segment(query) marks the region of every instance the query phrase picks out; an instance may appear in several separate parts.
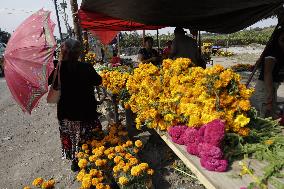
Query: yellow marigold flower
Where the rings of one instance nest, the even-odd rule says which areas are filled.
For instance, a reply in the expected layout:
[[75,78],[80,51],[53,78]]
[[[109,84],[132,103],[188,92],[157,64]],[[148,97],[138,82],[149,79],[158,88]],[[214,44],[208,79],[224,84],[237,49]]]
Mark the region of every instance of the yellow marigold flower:
[[82,187],[85,189],[89,189],[91,187],[92,183],[91,177],[85,177],[84,179],[83,177],[82,183]]
[[126,160],[127,159],[133,158],[133,155],[129,153],[128,152],[125,156]]
[[271,145],[275,142],[273,140],[269,139],[270,140],[266,140],[265,143],[267,145]]
[[91,176],[96,176],[98,172],[98,170],[96,169],[91,169],[89,173]]
[[84,157],[84,153],[82,152],[80,152],[76,154],[76,157],[79,158],[79,159]]
[[133,152],[137,154],[139,151],[136,147],[135,149],[134,147]]
[[31,187],[27,186],[26,186],[22,189],[31,189]]
[[41,186],[41,185],[44,181],[44,179],[40,177],[36,178],[32,183],[32,185],[37,187],[40,186]]
[[86,167],[88,162],[86,159],[80,159],[78,163],[78,165],[81,169]]
[[104,189],[104,184],[103,183],[99,183],[96,185],[96,189]]
[[238,115],[234,121],[236,123],[239,125],[241,126],[239,127],[244,127],[246,125],[250,122],[250,118],[248,118],[242,114],[241,114],[239,115]]
[[118,166],[114,166],[113,168],[113,172],[116,173],[120,170]]
[[244,111],[249,111],[251,107],[250,102],[249,100],[243,100],[239,101],[239,107]]
[[133,144],[133,142],[129,140],[126,142],[127,147],[128,146],[132,146]]
[[129,164],[132,165],[138,164],[138,162],[139,162],[137,158],[130,158],[129,160]]
[[122,157],[121,156],[116,156],[114,159],[114,161],[117,165],[122,159]]
[[241,128],[240,128],[238,132],[241,136],[245,136],[244,137],[249,135],[250,129],[248,128],[243,128],[245,127]]
[[123,152],[124,150],[122,146],[116,146],[115,149],[115,151],[119,153],[119,152]]
[[123,170],[125,173],[129,171],[130,167],[130,165],[126,164],[123,168]]
[[143,144],[141,140],[136,140],[135,142],[135,146],[139,148],[143,146]]
[[82,150],[88,150],[88,145],[87,144],[83,144],[82,146]]
[[152,169],[148,169],[147,172],[147,174],[152,175],[154,174],[154,170]]
[[167,114],[164,116],[164,120],[170,122],[174,119],[174,116],[171,114]]
[[142,163],[137,166],[141,167],[139,168],[144,171],[144,170],[148,169],[149,165],[146,163]]
[[110,185],[105,185],[105,189],[111,189]]
[[120,177],[118,182],[120,183],[118,184],[124,185],[128,184],[129,181],[128,180],[126,177]]
[[139,166],[135,166],[131,168],[131,175],[134,176],[139,176],[141,174],[141,170]]
[[112,159],[116,156],[114,155],[116,154],[112,153],[108,155],[108,159]]
[[77,178],[78,181],[82,181],[85,175],[86,175],[85,170],[81,170],[78,174],[76,178]]
[[91,181],[93,186],[95,186],[100,183],[98,179],[99,178],[93,178],[92,181]]
[[49,182],[45,181],[41,184],[41,188],[44,189],[48,189],[49,188],[48,183]]
[[95,161],[95,165],[99,167],[105,165],[104,163],[106,162],[100,159],[98,159]]

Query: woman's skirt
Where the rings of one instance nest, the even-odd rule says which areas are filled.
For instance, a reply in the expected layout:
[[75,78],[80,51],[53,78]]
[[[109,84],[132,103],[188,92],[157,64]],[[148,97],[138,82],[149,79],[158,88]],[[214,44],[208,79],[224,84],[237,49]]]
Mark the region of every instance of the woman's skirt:
[[98,119],[94,120],[86,121],[71,121],[67,119],[62,119],[64,120],[59,120],[59,122],[60,128],[59,126],[60,135],[62,146],[62,157],[70,160],[74,160],[76,156],[75,156],[79,149],[80,145],[88,140],[90,140],[94,139],[98,137],[98,135],[101,135],[102,127],[100,122]]

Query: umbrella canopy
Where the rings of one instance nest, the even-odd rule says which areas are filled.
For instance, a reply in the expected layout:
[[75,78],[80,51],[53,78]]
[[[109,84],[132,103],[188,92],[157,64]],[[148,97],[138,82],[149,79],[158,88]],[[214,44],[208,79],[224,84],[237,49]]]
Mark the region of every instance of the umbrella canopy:
[[12,35],[7,45],[4,55],[4,67],[7,84],[14,98],[24,111],[31,113],[32,109],[36,106],[41,96],[48,91],[48,78],[53,69],[53,54],[56,47],[56,43],[53,34],[55,24],[51,20],[49,11],[40,10],[27,18],[16,30]]
[[[283,3],[283,0],[198,0],[179,0],[177,1],[161,0],[82,0],[81,11],[92,13],[95,15],[89,16],[80,15],[82,22],[85,27],[94,27],[92,23],[88,22],[87,18],[98,17],[94,14],[102,14],[114,18],[129,21],[136,22],[147,25],[176,26],[187,28],[219,33],[230,33],[235,32],[249,26],[262,19],[272,15],[274,11],[282,7]],[[101,27],[113,27],[115,30],[115,26],[109,24],[107,25],[95,24]]]

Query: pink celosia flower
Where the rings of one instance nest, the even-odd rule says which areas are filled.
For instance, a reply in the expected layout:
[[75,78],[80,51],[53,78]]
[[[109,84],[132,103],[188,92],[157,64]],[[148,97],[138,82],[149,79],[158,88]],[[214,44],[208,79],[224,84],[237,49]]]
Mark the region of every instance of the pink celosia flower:
[[204,137],[204,142],[211,144],[211,145],[219,147],[220,146],[225,134],[225,124],[221,120],[217,119],[213,121],[209,123],[208,122],[205,126]]
[[210,171],[223,172],[227,170],[228,164],[227,160],[219,160],[211,158],[201,158],[200,161],[201,165],[205,168]]
[[199,135],[198,130],[195,128],[187,128],[185,132],[183,133],[181,137],[182,137],[183,140],[185,145],[188,145],[190,143],[197,143],[197,144],[201,142],[202,141],[202,137],[200,136]]
[[171,137],[172,137],[172,141],[178,144],[183,145],[184,143],[184,142],[181,136],[182,136],[182,135],[188,127],[186,126],[181,125],[177,126],[173,126],[169,128],[168,132]]
[[221,159],[223,155],[223,154],[220,148],[207,143],[199,143],[198,148],[198,153],[201,158],[205,158],[204,157],[208,158]]
[[198,149],[198,144],[194,143],[189,143],[188,145],[187,143],[187,148],[186,148],[188,153],[194,155],[199,156]]

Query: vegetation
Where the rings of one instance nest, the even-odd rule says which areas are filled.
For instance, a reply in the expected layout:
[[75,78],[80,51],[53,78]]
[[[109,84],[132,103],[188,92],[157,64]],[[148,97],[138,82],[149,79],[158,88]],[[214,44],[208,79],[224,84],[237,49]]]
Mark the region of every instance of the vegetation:
[[[262,28],[257,28],[245,30],[230,34],[222,34],[206,33],[202,34],[202,42],[209,42],[214,44],[215,45],[223,46],[230,45],[228,46],[237,45],[248,45],[252,43],[262,44],[262,45],[266,44],[270,37],[275,27],[271,26],[270,27]],[[140,35],[136,32],[132,32],[130,33],[122,33],[122,37],[120,43],[122,48],[135,47],[140,47],[142,44],[142,35]],[[160,47],[165,47],[165,45],[168,40],[172,40],[174,37],[174,35],[169,33],[167,34],[163,34],[159,35]],[[157,41],[157,35],[147,35],[153,37],[154,41],[154,46],[156,47],[158,46]]]

